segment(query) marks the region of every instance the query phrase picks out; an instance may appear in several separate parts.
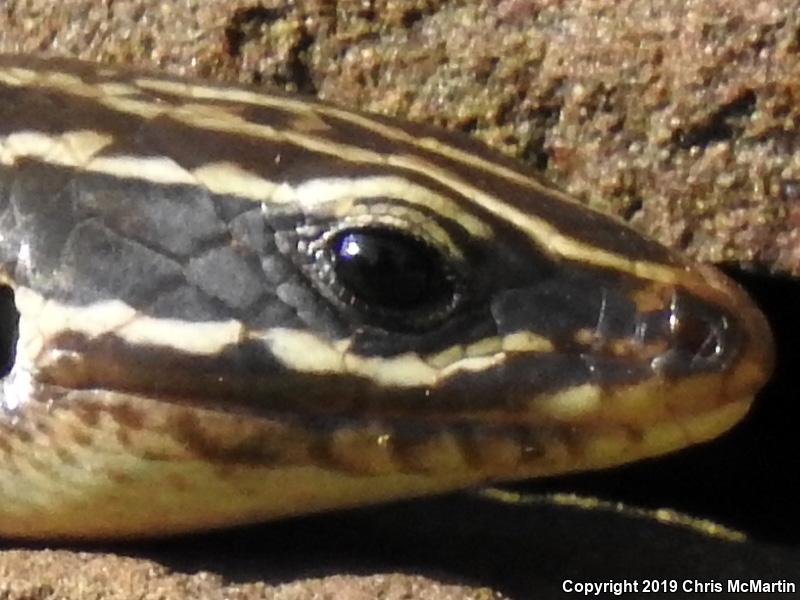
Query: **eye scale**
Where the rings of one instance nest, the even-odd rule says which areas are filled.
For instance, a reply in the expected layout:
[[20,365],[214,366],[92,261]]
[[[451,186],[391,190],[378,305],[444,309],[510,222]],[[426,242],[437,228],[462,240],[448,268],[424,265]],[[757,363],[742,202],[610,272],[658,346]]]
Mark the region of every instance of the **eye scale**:
[[588,209],[477,143],[440,130],[354,112],[308,99],[60,60],[0,55],[0,285],[4,374],[0,383],[0,535],[32,539],[152,537],[430,494],[477,485],[611,466],[675,450],[716,437],[742,418],[772,369],[772,340],[764,317],[737,286],[713,268],[693,263],[609,217]]

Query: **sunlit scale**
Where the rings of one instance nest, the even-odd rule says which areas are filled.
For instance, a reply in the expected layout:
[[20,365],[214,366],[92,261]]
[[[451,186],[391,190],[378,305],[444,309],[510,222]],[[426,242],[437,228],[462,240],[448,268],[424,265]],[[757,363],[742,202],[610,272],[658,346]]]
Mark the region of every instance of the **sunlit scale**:
[[765,320],[741,289],[711,267],[693,264],[614,220],[585,208],[479,144],[436,129],[372,117],[304,99],[250,89],[125,73],[76,62],[0,56],[0,302],[2,383],[0,387],[0,535],[27,538],[103,538],[152,536],[211,528],[434,493],[493,482],[613,466],[712,439],[742,418],[772,369],[772,341]]

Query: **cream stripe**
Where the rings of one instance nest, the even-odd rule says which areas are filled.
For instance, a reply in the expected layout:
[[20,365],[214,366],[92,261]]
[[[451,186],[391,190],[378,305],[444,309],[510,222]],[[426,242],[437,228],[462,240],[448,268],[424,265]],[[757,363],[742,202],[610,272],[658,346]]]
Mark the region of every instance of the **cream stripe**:
[[0,139],[0,163],[9,166],[14,165],[19,158],[34,158],[50,164],[62,165],[78,168],[85,168],[91,161],[94,156],[114,141],[112,136],[94,131],[75,131],[56,136],[51,136],[35,131],[14,132]]
[[[95,157],[83,167],[87,171],[111,175],[116,177],[143,180],[158,184],[168,185],[173,184],[195,185],[199,182],[192,172],[185,169],[168,157],[138,157],[122,155],[120,156],[105,156]],[[68,167],[68,163],[61,163]]]
[[445,144],[432,137],[418,138],[401,129],[378,121],[366,115],[311,100],[302,100],[233,88],[229,89],[192,83],[140,77],[135,80],[136,85],[147,90],[197,99],[239,102],[267,108],[274,108],[302,115],[324,114],[371,131],[386,138],[417,146],[459,162],[465,165],[482,169],[530,188],[539,193],[555,196],[564,201],[574,204],[580,204],[573,198],[538,181],[533,177],[461,150],[456,147]]
[[[599,266],[612,268],[664,283],[676,283],[677,275],[673,268],[656,263],[632,260],[564,235],[556,228],[544,220],[518,210],[510,205],[454,176],[412,156],[381,154],[357,147],[346,147],[317,136],[307,136],[289,131],[277,132],[271,127],[241,121],[234,129],[238,133],[271,139],[283,139],[307,149],[352,161],[397,166],[431,178],[475,202],[496,216],[504,219],[528,234],[538,245],[567,258],[581,261]],[[154,90],[164,83],[162,90],[198,98],[234,100],[285,109],[302,105],[302,112],[310,111],[309,102],[292,101],[237,89],[230,90],[157,80],[138,79],[137,83]],[[505,167],[470,156],[456,148],[449,147],[432,138],[422,139],[428,149],[475,167],[482,168],[524,184],[539,193],[546,194],[577,205],[573,199]],[[384,135],[413,144],[420,143],[400,129],[384,126],[366,117],[321,105],[313,104],[316,110],[380,132]],[[217,122],[208,121],[206,125],[219,130],[227,130]],[[620,220],[619,227],[629,227]],[[194,118],[190,117],[189,124],[195,124]]]
[[[523,212],[466,182],[412,156],[385,155],[354,146],[337,144],[320,138],[290,131],[278,131],[271,127],[247,122],[234,114],[214,106],[207,106],[200,112],[113,96],[100,96],[98,87],[88,85],[76,77],[53,71],[42,71],[35,84],[55,87],[67,93],[93,98],[101,104],[122,111],[150,118],[165,113],[192,126],[218,131],[237,133],[263,139],[287,141],[306,149],[354,162],[363,162],[376,165],[387,164],[410,170],[428,177],[452,189],[528,234],[536,244],[566,258],[630,273],[659,282],[673,284],[682,275],[674,269],[657,263],[633,260],[562,234],[545,220]],[[202,99],[219,99],[273,106],[297,112],[318,110],[372,129],[379,128],[386,135],[399,139],[402,130],[381,125],[365,117],[304,101],[293,101],[238,89],[225,89],[142,78],[135,81],[143,87],[158,88]],[[559,197],[554,191],[499,165],[488,163],[505,177],[518,178],[537,192]],[[442,153],[443,144],[429,139],[432,150]],[[466,155],[457,149],[447,148],[459,161]],[[471,158],[473,166],[486,168],[486,161]],[[2,76],[6,81],[12,77]]]
[[164,184],[200,185],[217,194],[229,194],[259,202],[287,204],[296,203],[310,210],[329,202],[385,197],[428,208],[456,221],[473,236],[484,239],[492,238],[492,231],[486,224],[463,211],[451,200],[424,187],[397,176],[368,176],[361,178],[318,178],[292,186],[284,182],[269,181],[230,162],[209,163],[188,171],[168,157],[96,156],[113,142],[113,137],[90,130],[77,130],[53,136],[33,131],[16,132],[0,139],[0,164],[13,165],[19,158],[34,158],[49,164],[81,169],[85,171]]
[[[236,320],[198,322],[150,317],[137,312],[134,308],[119,300],[104,301],[84,306],[72,306],[49,300],[27,287],[20,286],[15,289],[15,304],[20,315],[16,365],[22,370],[35,372],[39,360],[47,361],[60,351],[48,348],[49,341],[61,333],[71,332],[91,338],[110,334],[129,344],[169,348],[189,355],[210,356],[218,354],[226,347],[248,341],[263,342],[280,363],[299,372],[322,374],[350,374],[364,377],[384,386],[410,387],[433,386],[464,371],[476,371],[498,365],[506,359],[504,338],[493,338],[471,344],[472,355],[447,351],[425,358],[413,353],[384,358],[361,356],[348,351],[348,341],[328,341],[308,331],[283,328],[252,331]],[[482,356],[477,354],[477,349],[482,346],[491,351]],[[541,348],[534,343],[527,349],[537,353]],[[516,352],[521,350],[520,343],[509,344]],[[441,360],[448,353],[451,361]]]
[[[197,99],[232,101],[293,112],[299,115],[324,114],[368,130],[386,138],[417,146],[468,166],[480,169],[534,190],[535,192],[557,198],[562,201],[608,216],[577,201],[572,197],[553,187],[540,182],[532,174],[524,174],[498,163],[483,159],[478,155],[464,151],[457,147],[444,143],[433,137],[416,137],[402,129],[376,120],[368,115],[343,109],[309,99],[297,99],[234,88],[229,89],[193,83],[141,77],[134,82],[143,89]],[[630,227],[620,219],[619,224],[624,227]]]
[[283,184],[267,180],[230,162],[220,161],[221,162],[208,163],[196,168],[192,172],[196,181],[213,193],[223,195],[228,194],[261,202],[274,201]]
[[178,351],[196,355],[213,355],[219,353],[226,345],[240,341],[244,329],[241,323],[234,320],[207,322],[196,322],[148,317],[137,312],[134,308],[119,300],[110,300],[83,306],[71,306],[47,299],[31,289],[20,286],[14,289],[16,307],[20,315],[19,325],[18,356],[25,364],[32,365],[40,353],[54,336],[69,331],[85,335],[91,338],[106,334],[112,334],[131,344],[172,347]]
[[459,208],[453,201],[424,187],[398,176],[367,176],[356,179],[335,177],[331,178],[314,178],[293,187],[283,183],[268,200],[280,203],[297,203],[304,207],[312,208],[324,203],[349,199],[386,197],[393,200],[400,199],[412,204],[433,210],[448,219],[455,221],[476,238],[489,239],[494,234],[488,225]]

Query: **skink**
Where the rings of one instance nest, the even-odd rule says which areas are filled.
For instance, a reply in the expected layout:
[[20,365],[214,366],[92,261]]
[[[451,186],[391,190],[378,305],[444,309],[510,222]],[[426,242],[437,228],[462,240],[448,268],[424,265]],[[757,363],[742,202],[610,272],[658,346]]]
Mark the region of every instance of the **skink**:
[[717,270],[691,262],[609,217],[588,209],[477,143],[444,131],[350,111],[316,101],[65,60],[0,56],[0,278],[5,371],[0,390],[0,535],[25,538],[109,538],[163,535],[445,491],[479,484],[606,467],[678,449],[716,436],[742,418],[772,369],[772,341],[765,319],[741,290]]

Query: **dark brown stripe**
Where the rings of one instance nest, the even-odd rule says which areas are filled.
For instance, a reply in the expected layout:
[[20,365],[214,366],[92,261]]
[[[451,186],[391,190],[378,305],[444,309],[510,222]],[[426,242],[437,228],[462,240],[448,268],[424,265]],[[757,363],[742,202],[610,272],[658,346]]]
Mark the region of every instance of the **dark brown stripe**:
[[388,417],[407,418],[417,422],[444,423],[454,420],[474,420],[491,424],[497,416],[504,421],[525,418],[526,405],[535,397],[585,383],[601,386],[610,386],[641,381],[651,375],[648,365],[631,359],[619,360],[596,358],[597,367],[593,372],[582,355],[523,353],[511,356],[499,365],[479,371],[464,371],[440,385],[399,388],[378,384],[364,377],[342,373],[318,374],[297,372],[283,367],[261,343],[245,343],[228,347],[216,356],[187,355],[171,347],[132,346],[110,334],[89,340],[81,334],[65,332],[49,343],[43,355],[52,357],[47,365],[42,367],[40,378],[43,383],[69,389],[105,389],[148,397],[172,404],[223,411],[230,414],[270,417],[292,415],[299,417],[322,417],[335,416],[365,420]]
[[[333,176],[351,177],[364,174],[364,165],[285,144],[182,126],[167,116],[146,124],[140,118],[103,108],[89,100],[35,87],[5,88],[0,92],[0,105],[22,107],[0,121],[0,132],[28,128],[50,133],[78,129],[99,129],[113,134],[119,142],[114,151],[150,156],[163,154],[190,168],[211,161],[232,161],[271,180]],[[496,197],[507,201],[523,212],[529,212],[550,223],[564,234],[621,255],[666,264],[676,264],[676,257],[663,247],[620,225],[608,217],[561,200],[472,165],[467,165],[417,145],[388,139],[370,129],[354,125],[348,121],[320,114],[319,118],[330,125],[330,129],[312,134],[340,145],[344,155],[348,149],[371,149],[382,155],[408,155],[421,162],[433,176],[438,169],[448,176],[454,175]],[[375,119],[418,137],[430,137],[520,172],[510,161],[472,141],[422,125]],[[278,109],[215,100],[207,103],[253,122],[277,128],[290,127],[297,116]],[[91,74],[91,70],[83,64],[72,67],[67,63],[56,63],[81,75],[89,83],[102,79]],[[285,165],[276,167],[273,159],[280,154]],[[398,172],[387,166],[380,166],[379,171],[385,173]],[[151,98],[168,95],[148,93]],[[52,68],[52,64],[38,63],[46,68]],[[22,61],[35,66],[36,61]],[[470,202],[466,209],[475,210]]]

